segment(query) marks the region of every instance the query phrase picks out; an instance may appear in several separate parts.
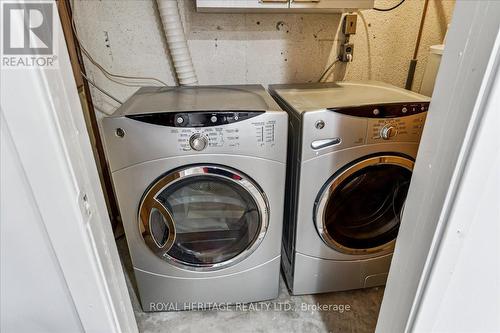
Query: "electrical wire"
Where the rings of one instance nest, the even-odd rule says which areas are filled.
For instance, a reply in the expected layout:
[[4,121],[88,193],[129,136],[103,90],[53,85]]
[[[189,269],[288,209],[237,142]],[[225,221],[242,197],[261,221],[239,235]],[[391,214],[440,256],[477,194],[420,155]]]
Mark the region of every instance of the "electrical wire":
[[90,53],[84,46],[79,36],[78,35],[77,31],[73,17],[72,18],[72,27],[74,35],[82,52],[94,66],[98,68],[108,79],[114,82],[125,86],[134,87],[142,87],[145,85],[134,83],[135,84],[121,82],[117,79],[141,80],[146,81],[154,81],[164,86],[169,86],[165,82],[159,79],[152,77],[128,76],[129,75],[116,74],[112,73],[107,70],[94,59]]
[[349,73],[350,68],[351,70],[351,66],[349,66],[349,63],[346,63],[346,69],[345,69],[343,77],[341,81],[344,81],[348,75]]
[[322,81],[324,78],[330,71],[334,66],[336,64],[341,60],[337,59],[336,60],[332,62],[322,74],[318,80],[318,82],[322,82]]
[[373,10],[384,12],[392,11],[393,10],[397,8],[405,2],[407,0],[401,0],[400,2],[392,7],[388,8],[380,8],[374,7]]
[[[369,29],[367,21],[362,11],[357,9],[357,13],[361,20],[363,24],[363,27],[365,31],[366,51],[367,67],[366,71],[368,80],[372,80],[372,56],[371,45]],[[345,76],[343,77],[347,76],[347,71],[346,69]]]
[[98,86],[94,81],[90,79],[82,72],[80,72],[83,78],[90,84],[99,91],[121,105],[123,102],[118,99],[103,89]]
[[[336,64],[341,61],[340,60],[338,56],[325,70],[320,77],[317,82],[320,83],[323,81],[323,80]],[[349,35],[345,35],[345,38],[344,43],[349,43]],[[345,76],[344,77],[345,79]]]

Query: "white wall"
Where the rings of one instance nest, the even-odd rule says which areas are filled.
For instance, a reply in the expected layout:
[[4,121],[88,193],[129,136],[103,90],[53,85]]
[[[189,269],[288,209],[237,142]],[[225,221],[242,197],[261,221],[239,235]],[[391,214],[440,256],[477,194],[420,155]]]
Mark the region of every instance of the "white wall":
[[[194,0],[181,0],[180,3],[189,45],[200,84],[220,84],[305,82],[316,81],[326,67],[335,57],[340,26],[340,14],[236,14],[196,13]],[[73,8],[78,31],[84,45],[96,59],[106,68],[117,73],[158,77],[169,84],[174,84],[167,51],[154,1],[75,1]],[[407,0],[404,4],[392,12],[362,11],[366,26],[360,16],[358,20],[358,33],[350,39],[355,43],[354,62],[346,68],[345,64],[339,64],[332,79],[342,79],[347,72],[346,79],[359,80],[370,79],[379,80],[404,87],[409,62],[412,57],[423,5],[422,0]],[[441,43],[454,6],[454,0],[431,0],[424,28],[414,86],[418,90],[421,80],[429,46]],[[86,68],[90,76],[101,86],[123,100],[127,98],[136,88],[120,86],[107,80],[87,60]],[[116,103],[94,90],[93,98],[97,108],[108,112],[116,108]],[[376,6],[386,8],[394,4],[395,0],[377,0]]]

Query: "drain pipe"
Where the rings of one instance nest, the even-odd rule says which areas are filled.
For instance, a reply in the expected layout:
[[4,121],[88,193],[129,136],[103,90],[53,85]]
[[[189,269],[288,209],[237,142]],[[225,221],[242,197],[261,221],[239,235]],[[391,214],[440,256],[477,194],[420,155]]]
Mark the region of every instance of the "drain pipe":
[[198,82],[190,53],[185,36],[178,6],[177,0],[158,0],[156,1],[163,27],[169,50],[175,70],[179,85],[197,85]]
[[425,20],[429,2],[429,0],[425,0],[423,10],[421,17],[418,33],[415,46],[412,61],[411,59],[410,64],[405,85],[405,89],[410,90],[411,90],[413,83],[414,75],[416,70],[417,62],[417,57],[420,44]]

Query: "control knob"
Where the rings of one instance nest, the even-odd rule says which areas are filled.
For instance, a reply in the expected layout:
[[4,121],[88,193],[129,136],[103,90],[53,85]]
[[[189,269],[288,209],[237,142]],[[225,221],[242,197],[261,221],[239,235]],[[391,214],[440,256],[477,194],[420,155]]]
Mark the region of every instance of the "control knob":
[[193,150],[200,151],[204,150],[208,144],[208,138],[204,135],[199,133],[195,133],[190,137],[189,142],[190,146]]
[[397,130],[394,126],[388,125],[383,127],[380,133],[381,138],[385,140],[388,140],[393,137],[397,135]]

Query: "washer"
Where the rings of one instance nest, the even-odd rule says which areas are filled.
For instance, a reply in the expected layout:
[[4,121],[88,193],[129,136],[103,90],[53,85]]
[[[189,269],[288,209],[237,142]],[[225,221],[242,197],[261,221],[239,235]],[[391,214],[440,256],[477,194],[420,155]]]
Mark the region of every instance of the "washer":
[[282,263],[288,286],[293,294],[307,294],[363,288],[385,284],[415,159],[429,104],[427,97],[383,83],[370,81],[301,85],[274,85],[269,88],[278,103],[289,112],[289,146]]
[[260,85],[245,86],[209,86],[174,88],[142,88],[111,116],[103,120],[105,141],[116,194],[120,209],[142,306],[145,311],[179,310],[212,307],[217,304],[261,301],[278,297],[286,158],[287,116]]

